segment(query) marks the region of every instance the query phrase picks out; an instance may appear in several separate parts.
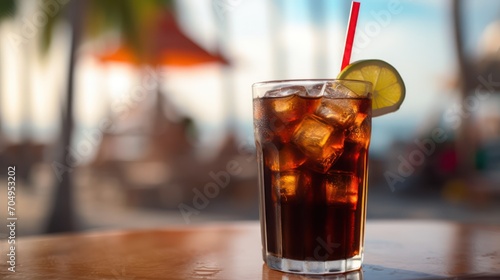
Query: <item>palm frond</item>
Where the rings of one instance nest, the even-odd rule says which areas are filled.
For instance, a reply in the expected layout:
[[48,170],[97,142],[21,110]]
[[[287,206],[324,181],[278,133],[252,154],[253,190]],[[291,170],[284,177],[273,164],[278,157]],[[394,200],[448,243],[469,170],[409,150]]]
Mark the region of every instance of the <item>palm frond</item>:
[[14,0],[3,0],[1,1],[0,2],[0,21],[4,19],[9,17],[13,17],[17,9],[17,2]]
[[[87,2],[84,23],[84,36],[88,38],[95,38],[107,31],[115,31],[121,34],[125,44],[131,48],[139,58],[146,56],[144,43],[151,39],[149,31],[151,27],[151,22],[155,17],[157,12],[164,10],[172,10],[174,7],[174,0],[150,0],[146,1],[130,0],[82,0]],[[50,46],[53,33],[57,23],[66,16],[65,6],[62,6],[58,14],[49,18],[47,23],[44,27],[42,33],[42,51],[46,52]],[[0,3],[15,2],[15,0],[0,0]]]

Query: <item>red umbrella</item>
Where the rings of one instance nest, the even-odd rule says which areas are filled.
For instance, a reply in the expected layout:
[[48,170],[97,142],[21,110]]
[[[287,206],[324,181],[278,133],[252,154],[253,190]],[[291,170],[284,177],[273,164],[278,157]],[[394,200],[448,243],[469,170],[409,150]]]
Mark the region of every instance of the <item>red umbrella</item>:
[[105,52],[97,57],[103,62],[121,62],[137,64],[145,63],[153,65],[176,66],[183,67],[197,65],[205,63],[217,63],[228,64],[227,60],[218,54],[212,54],[205,50],[185,35],[179,28],[173,15],[169,12],[163,12],[154,22],[153,27],[145,45],[144,53],[144,57],[139,56],[134,53],[131,48],[125,45],[121,45],[112,51]]

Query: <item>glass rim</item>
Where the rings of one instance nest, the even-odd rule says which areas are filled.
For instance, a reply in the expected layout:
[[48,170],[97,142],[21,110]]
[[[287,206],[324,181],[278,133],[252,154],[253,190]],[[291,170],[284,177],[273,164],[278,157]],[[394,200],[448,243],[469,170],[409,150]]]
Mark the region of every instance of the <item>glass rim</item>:
[[363,83],[369,85],[370,87],[374,87],[372,83],[368,81],[351,79],[339,79],[333,78],[331,79],[292,79],[272,80],[257,82],[252,84],[252,88],[262,87],[265,86],[269,86],[273,84],[291,83],[295,83],[297,84],[302,83],[313,82],[311,83],[324,82],[343,81],[354,82]]

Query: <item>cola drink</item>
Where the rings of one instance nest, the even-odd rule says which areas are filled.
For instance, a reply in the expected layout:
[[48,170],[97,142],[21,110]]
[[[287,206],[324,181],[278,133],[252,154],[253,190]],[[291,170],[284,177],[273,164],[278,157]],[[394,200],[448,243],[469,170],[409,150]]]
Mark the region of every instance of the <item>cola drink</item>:
[[[371,129],[371,110],[370,85],[364,85],[363,90],[338,82],[301,81],[302,85],[273,86],[256,94],[254,89],[254,126],[259,168],[259,182],[262,237],[264,261],[272,268],[292,272],[321,273],[331,273],[348,271],[357,269],[361,266],[366,209],[367,179],[367,163]],[[349,88],[356,88],[356,92]]]

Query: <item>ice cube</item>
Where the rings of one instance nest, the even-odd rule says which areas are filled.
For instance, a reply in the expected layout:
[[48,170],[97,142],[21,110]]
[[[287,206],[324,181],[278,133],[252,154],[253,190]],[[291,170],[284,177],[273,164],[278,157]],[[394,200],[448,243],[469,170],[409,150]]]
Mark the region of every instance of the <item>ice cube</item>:
[[354,124],[359,126],[368,116],[369,116],[371,120],[371,110],[372,104],[371,100],[367,99],[362,99],[357,101],[356,112],[356,118],[354,122]]
[[300,120],[297,119],[293,121],[285,122],[281,120],[275,115],[271,112],[266,112],[264,116],[260,116],[260,119],[254,117],[254,132],[256,140],[262,143],[268,143],[274,141],[281,143],[287,143],[291,141],[291,138],[296,127]]
[[[276,118],[286,123],[295,121],[305,113],[307,109],[307,105],[306,101],[298,95],[302,92],[303,93],[306,91],[304,87],[300,86],[296,86],[292,87],[284,88],[274,90],[267,92],[265,97],[273,97],[268,100],[263,98],[263,102],[268,103],[269,107],[266,108],[268,112],[267,116],[269,119]],[[285,95],[280,95],[282,93]]]
[[359,126],[355,124],[348,129],[346,135],[345,141],[352,142],[357,144],[363,147],[367,148],[369,143],[371,131],[371,119],[370,117],[366,117]]
[[307,95],[307,91],[305,87],[301,86],[291,86],[287,87],[284,87],[271,90],[266,92],[264,96],[265,97],[281,97],[295,95]]
[[322,96],[327,85],[327,83],[323,83],[319,84],[315,84],[306,88],[308,97],[318,97]]
[[341,81],[335,81],[327,83],[326,87],[325,87],[323,95],[326,97],[333,98],[359,98],[360,96],[349,87],[349,81],[345,81],[343,80]]
[[360,184],[357,176],[352,173],[348,172],[329,172],[323,182],[323,186],[325,191],[326,201],[329,204],[348,204],[355,209],[357,204],[358,198],[358,192]]
[[295,171],[279,172],[272,172],[273,201],[282,201],[287,202],[291,200],[296,199],[302,201],[312,201],[311,176],[309,172],[303,171],[293,170]]
[[343,152],[344,134],[343,130],[325,123],[320,119],[313,115],[307,115],[297,127],[292,138],[292,142],[297,145],[302,152],[306,155],[309,165],[318,172],[326,172],[335,161]]
[[356,114],[356,119],[355,117],[354,124],[352,125],[359,126],[365,121],[365,119],[369,116],[365,113],[360,112]]
[[[309,98],[297,95],[272,97],[270,92],[268,97],[254,99],[254,114],[255,132],[266,136],[265,139],[274,141],[275,140],[280,142],[287,143],[291,141],[291,137],[294,131],[296,126],[304,115],[315,111],[320,101],[320,98]],[[294,87],[288,90],[295,92],[299,89]],[[288,89],[288,88],[274,90],[276,91]],[[300,89],[305,90],[303,87],[297,87]]]
[[355,100],[341,99],[323,98],[315,113],[318,116],[323,119],[328,123],[332,125],[338,126],[342,128],[345,128],[351,125],[355,121],[356,117],[356,107],[352,106]]
[[272,148],[265,151],[265,161],[268,168],[274,171],[285,171],[294,169],[298,167],[304,163],[306,159],[304,154],[295,146],[292,144],[287,144],[279,149],[274,146]]

